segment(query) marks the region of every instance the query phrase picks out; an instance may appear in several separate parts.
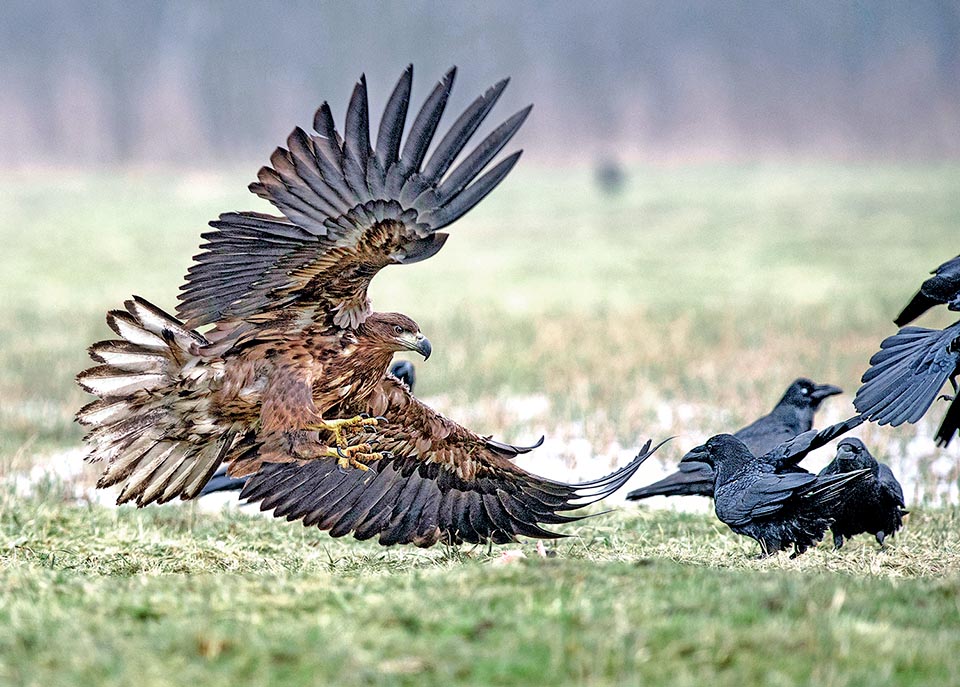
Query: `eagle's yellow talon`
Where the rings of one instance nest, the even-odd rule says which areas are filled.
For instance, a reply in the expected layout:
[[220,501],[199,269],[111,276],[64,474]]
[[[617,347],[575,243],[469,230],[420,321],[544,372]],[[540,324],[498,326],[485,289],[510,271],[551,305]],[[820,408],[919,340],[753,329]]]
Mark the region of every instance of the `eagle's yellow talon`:
[[373,447],[369,444],[359,444],[343,448],[337,447],[335,450],[338,457],[338,466],[342,469],[357,468],[363,471],[367,471],[371,469],[361,461],[372,461],[382,459],[382,454],[373,452]]
[[347,430],[358,430],[364,433],[375,433],[377,425],[386,419],[381,417],[372,417],[360,415],[350,418],[341,418],[330,420],[321,420],[315,424],[309,426],[308,429],[316,431],[321,430],[330,432],[333,436],[336,446],[346,449],[349,445]]

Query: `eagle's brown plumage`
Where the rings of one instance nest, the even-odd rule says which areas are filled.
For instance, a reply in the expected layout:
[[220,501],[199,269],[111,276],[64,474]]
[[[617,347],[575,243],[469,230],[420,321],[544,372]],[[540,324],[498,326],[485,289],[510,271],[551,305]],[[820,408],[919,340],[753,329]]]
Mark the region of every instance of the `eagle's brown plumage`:
[[80,386],[101,398],[80,410],[77,420],[89,427],[90,458],[107,462],[98,486],[123,485],[117,502],[134,501],[139,505],[196,496],[222,461],[232,476],[252,475],[244,494],[283,516],[327,529],[334,535],[379,536],[381,543],[433,544],[437,541],[511,541],[516,535],[555,536],[540,525],[570,521],[562,513],[609,494],[624,483],[651,451],[649,442],[634,462],[604,479],[573,486],[531,475],[510,461],[528,450],[479,436],[426,407],[387,372],[393,354],[399,350],[431,351],[417,324],[402,314],[372,312],[367,294],[369,282],[384,266],[416,262],[438,253],[447,236],[437,231],[466,213],[504,178],[519,157],[519,151],[486,169],[523,122],[530,108],[524,108],[493,131],[454,167],[454,163],[507,84],[503,80],[474,101],[426,156],[453,84],[454,69],[433,89],[402,140],[413,70],[408,67],[388,100],[373,150],[370,143],[365,79],[361,78],[349,103],[343,139],[335,129],[328,105],[322,105],[314,119],[315,136],[296,128],[250,189],[276,206],[281,217],[249,212],[221,214],[188,271],[178,311],[183,322],[136,296],[106,319],[119,338],[94,344],[89,352],[98,365],[78,375]]

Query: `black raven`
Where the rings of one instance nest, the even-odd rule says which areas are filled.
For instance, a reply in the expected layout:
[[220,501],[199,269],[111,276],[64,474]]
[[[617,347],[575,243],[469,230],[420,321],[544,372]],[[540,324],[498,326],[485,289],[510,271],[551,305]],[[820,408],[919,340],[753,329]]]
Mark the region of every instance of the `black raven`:
[[[200,492],[200,496],[221,491],[238,491],[242,490],[247,481],[247,477],[237,478],[227,476],[227,465],[221,465]],[[415,367],[409,360],[395,360],[390,367],[390,373],[406,384],[410,391],[414,391],[415,379]]]
[[[798,378],[786,390],[783,396],[770,413],[734,433],[755,455],[762,456],[784,442],[812,428],[814,416],[824,398],[842,393],[840,387],[824,384],[816,384],[807,378]],[[694,495],[713,496],[714,470],[708,465],[691,461],[681,461],[678,471],[655,483],[630,492],[626,498],[631,501],[659,495],[667,496]],[[785,471],[804,471],[796,466],[787,466]]]
[[[871,357],[870,366],[861,379],[863,383],[855,396],[854,405],[866,419],[894,426],[918,421],[932,405],[944,384],[949,380],[955,395],[945,397],[951,404],[935,436],[938,445],[946,447],[954,435],[960,431],[960,406],[957,377],[960,372],[960,320],[942,330],[906,326],[882,342],[880,350]],[[933,277],[927,280],[896,320],[898,325],[906,324],[936,304],[946,304],[950,310],[960,310],[960,255],[940,266]]]
[[683,460],[710,464],[715,470],[715,511],[719,519],[739,534],[749,536],[760,544],[762,559],[794,545],[792,557],[796,557],[818,542],[832,522],[831,510],[850,488],[868,474],[868,469],[821,477],[806,472],[778,473],[775,464],[779,462],[796,462],[812,450],[863,421],[857,417],[819,432],[807,432],[777,447],[768,459],[758,459],[741,440],[731,435],[723,434],[712,437],[703,445],[692,450]]
[[894,322],[901,327],[909,323],[934,306],[941,304],[946,304],[950,310],[960,310],[960,254],[958,256],[944,263],[931,272],[934,276],[926,280],[908,304],[901,312]]
[[902,516],[906,514],[903,491],[888,465],[877,462],[859,438],[847,438],[839,442],[835,459],[818,474],[822,477],[847,473],[862,469],[869,469],[869,475],[850,487],[833,512],[835,520],[831,526],[835,548],[840,550],[845,539],[861,533],[873,534],[882,548],[886,536],[891,536],[903,526]]

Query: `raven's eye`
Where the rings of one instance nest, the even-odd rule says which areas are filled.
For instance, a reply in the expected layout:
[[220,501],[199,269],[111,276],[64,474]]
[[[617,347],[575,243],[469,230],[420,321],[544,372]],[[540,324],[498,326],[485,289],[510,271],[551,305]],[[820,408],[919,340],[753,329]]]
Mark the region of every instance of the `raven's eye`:
[[401,326],[397,325],[394,328],[396,334],[401,334],[403,330]]

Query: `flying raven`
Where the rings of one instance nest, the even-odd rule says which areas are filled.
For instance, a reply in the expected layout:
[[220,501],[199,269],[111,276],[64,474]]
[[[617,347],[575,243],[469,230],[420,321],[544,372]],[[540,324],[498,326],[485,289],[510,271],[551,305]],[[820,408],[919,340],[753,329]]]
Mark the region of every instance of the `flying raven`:
[[[863,383],[856,394],[854,405],[866,419],[893,426],[918,421],[932,405],[944,384],[949,381],[955,395],[942,397],[951,402],[935,437],[938,445],[946,447],[954,435],[960,431],[960,396],[956,379],[960,371],[960,320],[942,330],[906,326],[882,342],[880,350],[871,357],[870,366],[861,379]],[[935,270],[935,276],[925,281],[918,292],[897,318],[896,323],[900,325],[908,323],[933,306],[945,303],[950,310],[960,310],[960,256],[948,261]]]

